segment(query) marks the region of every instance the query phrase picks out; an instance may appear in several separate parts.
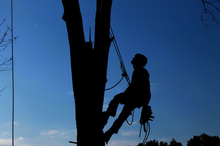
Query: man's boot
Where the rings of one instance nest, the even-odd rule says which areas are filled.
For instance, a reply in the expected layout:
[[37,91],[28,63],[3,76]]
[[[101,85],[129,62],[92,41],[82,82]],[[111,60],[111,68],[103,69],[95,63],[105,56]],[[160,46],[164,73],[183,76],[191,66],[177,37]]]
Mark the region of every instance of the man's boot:
[[104,133],[104,140],[107,145],[108,143],[108,142],[114,133],[110,128],[109,130]]

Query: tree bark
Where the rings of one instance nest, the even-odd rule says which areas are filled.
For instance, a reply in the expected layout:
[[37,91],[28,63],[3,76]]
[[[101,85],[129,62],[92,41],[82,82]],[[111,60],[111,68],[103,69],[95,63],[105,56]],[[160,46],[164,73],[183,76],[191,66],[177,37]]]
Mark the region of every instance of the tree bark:
[[97,6],[95,26],[95,38],[94,49],[85,47],[86,43],[84,37],[82,17],[78,0],[62,0],[64,11],[63,19],[66,23],[70,47],[71,64],[72,74],[73,89],[74,93],[75,105],[75,112],[77,131],[77,145],[80,146],[93,145],[104,146],[103,133],[101,126],[101,119],[104,96],[108,58],[109,49],[111,41],[109,37],[110,17],[112,0],[97,0]]

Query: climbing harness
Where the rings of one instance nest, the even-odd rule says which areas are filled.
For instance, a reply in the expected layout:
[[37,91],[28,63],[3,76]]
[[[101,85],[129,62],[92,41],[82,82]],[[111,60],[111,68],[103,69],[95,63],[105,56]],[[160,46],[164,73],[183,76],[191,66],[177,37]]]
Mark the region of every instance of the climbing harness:
[[114,88],[115,87],[121,82],[124,77],[125,77],[125,78],[129,86],[130,84],[130,80],[125,68],[125,66],[122,59],[119,49],[119,48],[116,41],[113,31],[111,25],[110,27],[110,33],[109,35],[112,40],[113,44],[115,49],[121,65],[120,68],[122,72],[122,77],[119,81],[118,83],[117,83],[113,86],[109,88],[108,88],[104,90],[109,90]]
[[141,117],[139,123],[141,124],[140,128],[139,137],[141,136],[142,125],[143,127],[143,131],[144,129],[145,134],[144,138],[142,142],[143,146],[144,144],[145,146],[150,133],[150,126],[149,121],[153,121],[152,118],[153,120],[154,116],[152,116],[152,113],[151,106],[143,106],[142,108]]

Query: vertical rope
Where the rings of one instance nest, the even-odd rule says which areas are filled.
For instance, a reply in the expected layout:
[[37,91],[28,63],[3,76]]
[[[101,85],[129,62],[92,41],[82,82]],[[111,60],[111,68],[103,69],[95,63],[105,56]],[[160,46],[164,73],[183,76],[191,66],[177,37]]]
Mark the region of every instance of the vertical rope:
[[12,146],[14,146],[14,58],[13,53],[14,55],[13,50],[13,0],[11,0],[11,39],[12,43],[11,41],[12,45],[11,43],[12,57]]

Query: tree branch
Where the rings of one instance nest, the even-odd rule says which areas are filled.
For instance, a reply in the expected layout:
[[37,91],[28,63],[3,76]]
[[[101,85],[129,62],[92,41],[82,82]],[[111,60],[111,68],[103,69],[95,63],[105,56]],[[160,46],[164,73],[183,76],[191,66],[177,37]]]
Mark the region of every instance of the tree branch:
[[0,90],[1,93],[6,87],[4,87],[4,88]]
[[82,46],[85,42],[83,27],[82,17],[81,15],[80,8],[78,0],[62,0],[63,5],[64,9],[63,19],[66,23],[67,28],[68,36],[71,52],[71,57],[73,54],[75,58],[76,57],[79,56],[79,52],[83,51],[82,50]]
[[[219,9],[216,5],[216,3],[219,3],[220,1],[218,0],[211,1],[203,0],[202,1],[204,9],[201,15],[201,19],[205,28],[209,30],[209,28],[207,27],[212,26],[205,23],[209,20],[206,18],[204,18],[206,14],[210,15],[212,19],[212,21],[216,22],[219,26],[220,24],[220,22],[219,22],[214,14],[215,13],[219,13],[220,11],[220,7]],[[206,8],[209,7],[210,7],[210,9]]]
[[[15,38],[13,40],[9,39],[6,39],[6,37],[8,33],[8,32],[10,29],[10,27],[6,27],[8,28],[1,34],[3,34],[0,39],[0,52],[5,51],[5,48],[6,50],[8,44],[12,43],[13,41],[17,39],[17,37],[13,37]],[[4,61],[3,60],[0,64],[0,72],[3,71],[8,71],[12,69],[7,69],[9,68],[4,66],[12,64],[11,63],[12,58],[5,58]],[[3,24],[6,20],[7,19],[2,19],[2,23],[1,21],[0,26],[4,25]]]
[[[12,58],[8,59],[6,58],[0,65],[1,66],[8,65],[12,64],[9,62],[13,59]],[[12,69],[8,69],[6,66],[5,68],[1,67],[0,69],[0,73],[2,71],[8,71]]]

